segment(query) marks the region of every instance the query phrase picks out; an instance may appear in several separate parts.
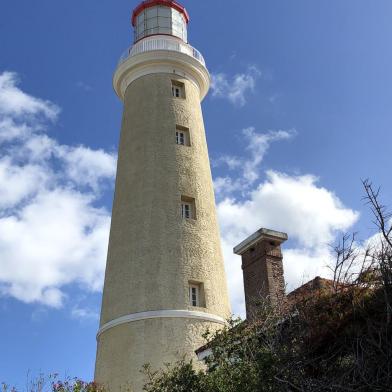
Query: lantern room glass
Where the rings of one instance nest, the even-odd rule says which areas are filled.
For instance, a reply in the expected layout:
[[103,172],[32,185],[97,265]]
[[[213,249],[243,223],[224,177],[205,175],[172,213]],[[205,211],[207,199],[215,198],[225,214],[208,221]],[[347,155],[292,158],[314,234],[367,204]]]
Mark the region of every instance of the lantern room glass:
[[187,24],[183,14],[173,8],[162,6],[154,6],[146,9],[137,16],[135,30],[135,42],[143,38],[151,35],[160,34],[172,35],[181,39],[185,42],[187,42]]

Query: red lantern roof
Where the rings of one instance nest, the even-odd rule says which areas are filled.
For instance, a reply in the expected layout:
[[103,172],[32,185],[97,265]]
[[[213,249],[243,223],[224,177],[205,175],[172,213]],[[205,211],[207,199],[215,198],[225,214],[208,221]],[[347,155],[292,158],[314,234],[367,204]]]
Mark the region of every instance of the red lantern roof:
[[132,25],[135,26],[136,24],[136,19],[139,14],[146,9],[149,8],[159,5],[161,5],[173,8],[182,13],[187,23],[189,23],[190,17],[189,19],[189,15],[184,6],[173,0],[145,0],[134,9],[132,16]]

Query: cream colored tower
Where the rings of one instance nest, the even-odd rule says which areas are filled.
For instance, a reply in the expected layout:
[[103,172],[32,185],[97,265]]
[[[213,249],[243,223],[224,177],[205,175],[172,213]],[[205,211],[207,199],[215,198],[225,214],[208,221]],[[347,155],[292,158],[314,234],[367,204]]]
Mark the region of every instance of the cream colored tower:
[[148,0],[134,10],[135,43],[121,60],[114,76],[114,89],[124,104],[115,193],[98,343],[95,377],[96,381],[107,386],[110,391],[119,391],[121,386],[130,384],[135,392],[141,392],[145,377],[139,372],[143,364],[150,363],[155,370],[184,356],[196,359],[194,351],[204,343],[201,335],[207,328],[220,328],[230,314],[224,267],[222,258],[211,174],[201,107],[201,101],[208,92],[210,79],[202,55],[187,43],[188,14],[180,4],[169,0]]

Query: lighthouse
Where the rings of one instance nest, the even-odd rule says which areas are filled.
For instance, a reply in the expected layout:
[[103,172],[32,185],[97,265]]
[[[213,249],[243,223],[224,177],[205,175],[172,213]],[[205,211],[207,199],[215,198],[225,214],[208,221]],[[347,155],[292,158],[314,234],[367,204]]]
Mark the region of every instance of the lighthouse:
[[142,392],[144,376],[140,371],[144,364],[150,364],[155,370],[182,358],[196,359],[195,350],[205,343],[202,336],[206,329],[222,328],[230,312],[211,173],[201,106],[201,102],[209,90],[210,77],[201,53],[187,43],[187,29],[189,16],[185,8],[174,0],[149,0],[141,3],[133,12],[134,43],[121,58],[113,77],[114,89],[124,106],[118,156],[118,164],[99,331],[97,335],[97,351],[95,380],[113,392],[129,385],[136,392]]

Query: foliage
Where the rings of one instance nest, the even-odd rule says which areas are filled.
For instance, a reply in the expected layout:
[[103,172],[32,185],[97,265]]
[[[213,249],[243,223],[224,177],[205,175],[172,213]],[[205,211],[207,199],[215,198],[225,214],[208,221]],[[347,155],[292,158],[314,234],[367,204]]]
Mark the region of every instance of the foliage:
[[187,362],[184,360],[180,360],[174,367],[167,364],[165,369],[160,371],[152,371],[150,365],[145,365],[144,372],[147,376],[148,380],[143,390],[148,391],[175,392],[198,392],[203,390],[203,373],[195,370],[193,366],[192,362]]
[[391,215],[380,202],[379,194],[368,181],[364,181],[365,199],[374,215],[374,223],[377,230],[371,241],[363,244],[358,243],[355,236],[344,236],[341,242],[335,246],[336,263],[333,269],[334,279],[332,283],[318,290],[306,293],[293,302],[283,303],[278,308],[270,306],[268,300],[259,299],[257,321],[251,323],[231,319],[228,327],[221,331],[205,335],[211,354],[206,360],[206,370],[196,370],[193,363],[182,360],[155,373],[148,367],[144,368],[149,380],[144,389],[147,392],[199,392],[328,391],[391,391],[392,379],[392,234]]

